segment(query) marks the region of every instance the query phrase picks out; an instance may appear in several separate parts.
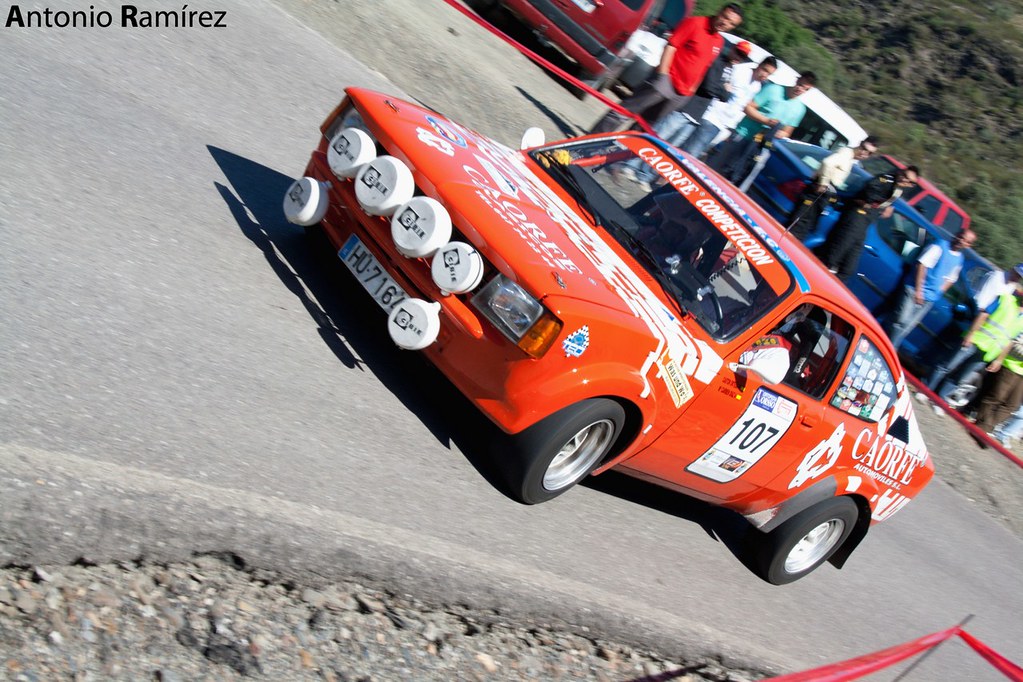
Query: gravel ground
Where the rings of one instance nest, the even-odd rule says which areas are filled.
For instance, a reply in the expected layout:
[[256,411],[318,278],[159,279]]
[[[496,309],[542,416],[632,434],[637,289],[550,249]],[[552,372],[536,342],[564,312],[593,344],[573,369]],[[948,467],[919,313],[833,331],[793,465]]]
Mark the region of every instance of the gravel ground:
[[[228,680],[242,678],[352,680],[752,680],[763,676],[757,671],[729,670],[716,661],[692,661],[677,652],[655,652],[612,641],[569,623],[513,622],[500,614],[457,604],[426,604],[412,595],[390,593],[367,578],[328,586],[310,575],[305,584],[288,583],[273,575],[247,570],[238,560],[198,557],[192,563],[171,565],[139,564],[9,567],[0,568],[0,680]],[[404,3],[391,0],[363,4],[275,0],[321,34],[371,63],[384,65],[383,75],[405,91],[508,143],[509,131],[545,123],[550,137],[579,130],[602,110],[592,100],[580,102],[549,77],[528,72],[532,67],[450,11],[446,14],[429,3]],[[937,485],[948,484],[1023,539],[1023,470],[996,452],[982,448],[952,419],[921,408],[917,414],[937,465]],[[410,51],[393,39],[416,27],[430,27]],[[438,49],[429,36],[442,35],[447,42]],[[503,74],[514,65],[518,80],[510,81]],[[460,80],[475,83],[473,88],[447,86]]]
[[193,563],[170,566],[135,564],[8,569],[0,572],[0,679],[35,681],[60,679],[83,680],[228,680],[254,676],[267,679],[360,681],[379,680],[705,680],[737,682],[758,678],[753,672],[728,670],[713,662],[688,662],[602,640],[592,634],[538,624],[511,623],[498,614],[475,611],[463,606],[431,607],[408,595],[393,595],[352,582],[313,587],[281,583],[271,575],[255,574],[216,557],[199,557]]

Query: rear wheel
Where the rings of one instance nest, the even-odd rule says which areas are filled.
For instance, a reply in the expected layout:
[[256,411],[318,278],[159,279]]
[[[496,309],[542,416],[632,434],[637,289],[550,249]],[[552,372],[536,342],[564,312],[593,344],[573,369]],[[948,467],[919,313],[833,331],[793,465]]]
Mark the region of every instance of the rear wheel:
[[625,412],[619,404],[609,399],[590,399],[561,410],[522,432],[510,437],[508,445],[501,455],[501,462],[511,497],[525,504],[535,504],[549,500],[568,490],[605,460],[618,439],[625,421]]
[[759,536],[755,548],[758,573],[767,582],[778,585],[790,583],[810,573],[833,555],[849,536],[855,526],[858,516],[858,507],[851,498],[844,496],[826,500],[796,515],[768,534]]

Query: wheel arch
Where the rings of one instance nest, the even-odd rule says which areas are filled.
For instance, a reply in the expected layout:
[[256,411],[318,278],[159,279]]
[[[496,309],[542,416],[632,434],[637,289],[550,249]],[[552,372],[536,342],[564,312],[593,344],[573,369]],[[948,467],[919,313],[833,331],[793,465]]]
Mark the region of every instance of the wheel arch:
[[837,568],[841,568],[852,553],[864,538],[871,524],[871,510],[867,496],[875,486],[869,485],[865,491],[861,477],[853,476],[853,480],[859,478],[854,485],[848,473],[842,472],[821,480],[776,506],[759,512],[743,514],[747,521],[764,533],[769,533],[794,516],[828,499],[845,496],[850,498],[857,506],[857,521],[850,534],[828,560]]

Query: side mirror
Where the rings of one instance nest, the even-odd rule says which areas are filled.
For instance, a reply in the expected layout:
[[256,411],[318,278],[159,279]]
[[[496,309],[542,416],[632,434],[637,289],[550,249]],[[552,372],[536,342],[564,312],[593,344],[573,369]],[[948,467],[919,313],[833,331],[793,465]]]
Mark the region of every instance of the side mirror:
[[520,149],[526,149],[542,145],[545,141],[545,134],[542,128],[536,127],[529,127],[523,134],[520,143]]

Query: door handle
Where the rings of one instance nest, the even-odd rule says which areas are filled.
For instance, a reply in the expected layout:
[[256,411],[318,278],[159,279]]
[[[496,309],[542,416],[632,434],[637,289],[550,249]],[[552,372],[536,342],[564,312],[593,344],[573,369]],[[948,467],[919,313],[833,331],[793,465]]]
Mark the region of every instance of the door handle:
[[816,415],[811,415],[803,414],[799,416],[800,425],[805,428],[812,428],[818,425],[821,421],[820,417]]

